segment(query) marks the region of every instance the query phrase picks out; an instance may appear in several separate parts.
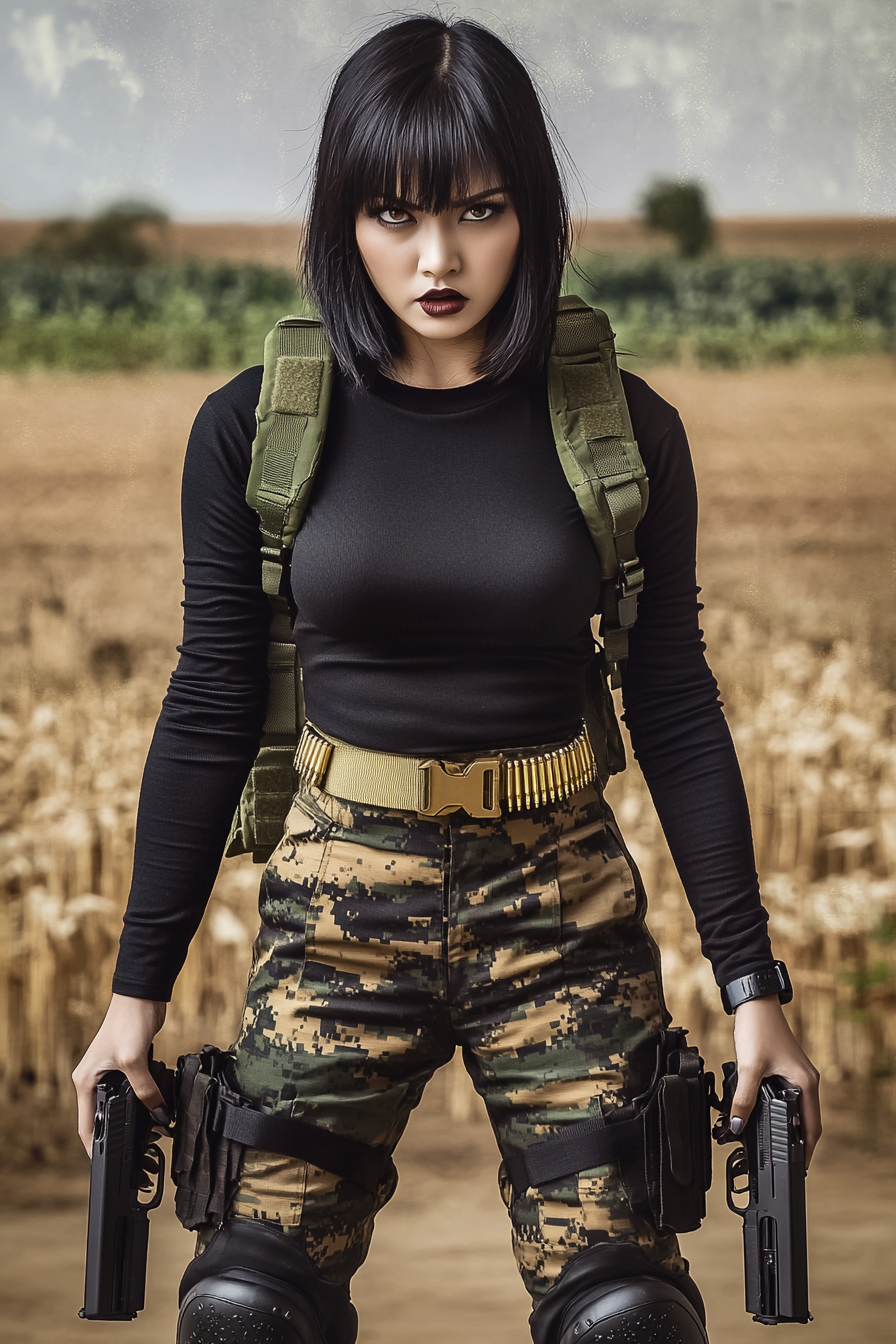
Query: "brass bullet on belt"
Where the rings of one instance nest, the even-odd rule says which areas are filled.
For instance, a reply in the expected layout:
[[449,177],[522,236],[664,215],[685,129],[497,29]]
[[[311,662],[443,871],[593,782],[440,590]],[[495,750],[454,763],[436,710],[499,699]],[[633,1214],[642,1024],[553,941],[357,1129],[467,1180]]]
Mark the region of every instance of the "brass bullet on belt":
[[582,776],[582,758],[579,754],[579,743],[575,741],[572,745],[572,757],[575,763],[575,791],[577,794],[584,784]]
[[568,800],[570,793],[570,779],[568,761],[568,752],[565,747],[559,754],[562,785],[562,797],[564,801]]
[[581,739],[578,739],[575,744],[576,757],[580,780],[579,789],[584,788],[587,781],[587,768]]
[[553,804],[557,801],[556,778],[556,752],[551,752],[546,761],[546,767],[548,779],[548,786],[550,802]]

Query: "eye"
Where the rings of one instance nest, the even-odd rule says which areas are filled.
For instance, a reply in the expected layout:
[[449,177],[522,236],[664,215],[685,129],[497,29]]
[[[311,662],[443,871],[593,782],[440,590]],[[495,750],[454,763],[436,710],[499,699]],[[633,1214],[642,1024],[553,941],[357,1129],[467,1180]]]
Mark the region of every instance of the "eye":
[[486,220],[494,215],[501,213],[504,207],[500,203],[493,202],[487,204],[481,203],[473,205],[467,208],[462,217],[462,221],[477,222]]
[[398,206],[382,208],[377,214],[377,218],[381,224],[389,226],[399,225],[411,222],[411,217],[408,211]]

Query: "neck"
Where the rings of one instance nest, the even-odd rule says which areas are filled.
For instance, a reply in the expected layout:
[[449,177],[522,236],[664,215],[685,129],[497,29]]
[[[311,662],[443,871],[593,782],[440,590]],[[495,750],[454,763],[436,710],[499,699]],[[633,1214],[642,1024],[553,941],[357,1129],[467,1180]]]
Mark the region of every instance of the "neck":
[[435,340],[427,339],[399,320],[403,349],[389,372],[392,378],[407,385],[432,389],[444,389],[466,385],[479,380],[481,376],[475,369],[485,343],[486,329],[485,321],[463,335],[453,339]]

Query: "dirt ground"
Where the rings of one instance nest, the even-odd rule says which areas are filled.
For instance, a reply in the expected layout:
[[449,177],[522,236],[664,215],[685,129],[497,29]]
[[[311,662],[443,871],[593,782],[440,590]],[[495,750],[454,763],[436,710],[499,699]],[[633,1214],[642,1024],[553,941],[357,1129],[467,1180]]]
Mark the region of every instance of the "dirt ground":
[[[698,571],[708,609],[718,602],[747,611],[757,625],[785,624],[789,634],[827,646],[836,638],[858,638],[878,659],[875,671],[885,682],[893,678],[892,652],[896,636],[896,361],[890,355],[772,367],[745,373],[664,368],[643,371],[650,384],[680,410],[691,443],[700,500]],[[627,360],[628,367],[639,373],[637,361]]]
[[[506,1214],[497,1192],[495,1144],[478,1102],[468,1120],[446,1118],[444,1074],[434,1080],[399,1149],[399,1191],[379,1219],[369,1258],[354,1282],[353,1297],[360,1316],[359,1344],[452,1344],[459,1339],[484,1344],[526,1344],[529,1302],[513,1265]],[[59,1174],[43,1170],[31,1176],[5,1177],[0,1225],[0,1336],[14,1344],[83,1344],[120,1338],[126,1344],[159,1344],[173,1338],[178,1280],[192,1252],[192,1237],[179,1227],[168,1199],[152,1219],[146,1311],[132,1324],[85,1323],[76,1318],[82,1301],[86,1198],[86,1172]],[[809,1180],[811,1306],[815,1319],[806,1337],[813,1344],[892,1344],[896,1292],[892,1272],[894,1242],[892,1216],[896,1177],[892,1161],[857,1149],[847,1124],[834,1120],[835,1136],[824,1139]],[[706,1303],[713,1344],[748,1344],[763,1337],[744,1309],[740,1223],[724,1206],[723,1161],[718,1156],[708,1218],[700,1230],[681,1239]]]
[[[892,359],[876,358],[734,373],[662,368],[646,373],[652,384],[681,410],[692,441],[702,500],[700,559],[706,600],[747,607],[761,621],[769,611],[785,612],[795,633],[825,639],[841,634],[873,634],[880,649],[892,649],[896,542],[896,368]],[[35,657],[41,610],[64,611],[72,654],[89,666],[88,653],[102,639],[121,638],[162,694],[176,639],[180,587],[177,494],[184,440],[194,411],[222,375],[193,373],[73,378],[58,375],[0,376],[0,654],[7,688]],[[446,1344],[460,1337],[497,1344],[524,1344],[528,1304],[513,1267],[506,1217],[496,1191],[494,1141],[475,1106],[469,1119],[451,1119],[457,1083],[436,1078],[399,1151],[400,1191],[381,1217],[371,1256],[357,1279],[355,1296],[362,1317],[361,1344],[405,1344],[424,1335],[431,1344]],[[865,1152],[846,1115],[833,1118],[809,1182],[815,1344],[892,1344],[896,1295],[892,1276],[896,1179],[892,1157]],[[64,1344],[116,1336],[116,1327],[80,1323],[87,1174],[81,1171],[3,1172],[0,1193],[0,1337],[21,1344]],[[739,1223],[723,1206],[718,1166],[710,1218],[684,1245],[707,1301],[716,1344],[746,1344],[758,1331],[743,1312]],[[192,1246],[166,1205],[155,1217],[151,1243],[149,1307],[136,1324],[119,1327],[122,1338],[140,1344],[172,1338],[174,1288]]]

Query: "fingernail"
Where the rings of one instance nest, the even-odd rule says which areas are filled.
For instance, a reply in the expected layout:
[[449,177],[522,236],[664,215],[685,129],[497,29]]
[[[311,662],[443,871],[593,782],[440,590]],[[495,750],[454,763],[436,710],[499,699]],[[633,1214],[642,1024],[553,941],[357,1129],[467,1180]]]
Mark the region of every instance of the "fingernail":
[[153,1121],[165,1127],[171,1125],[171,1117],[166,1108],[162,1106],[158,1106],[149,1112]]
[[736,1136],[740,1135],[744,1127],[744,1121],[742,1117],[731,1117],[729,1121],[729,1130]]

